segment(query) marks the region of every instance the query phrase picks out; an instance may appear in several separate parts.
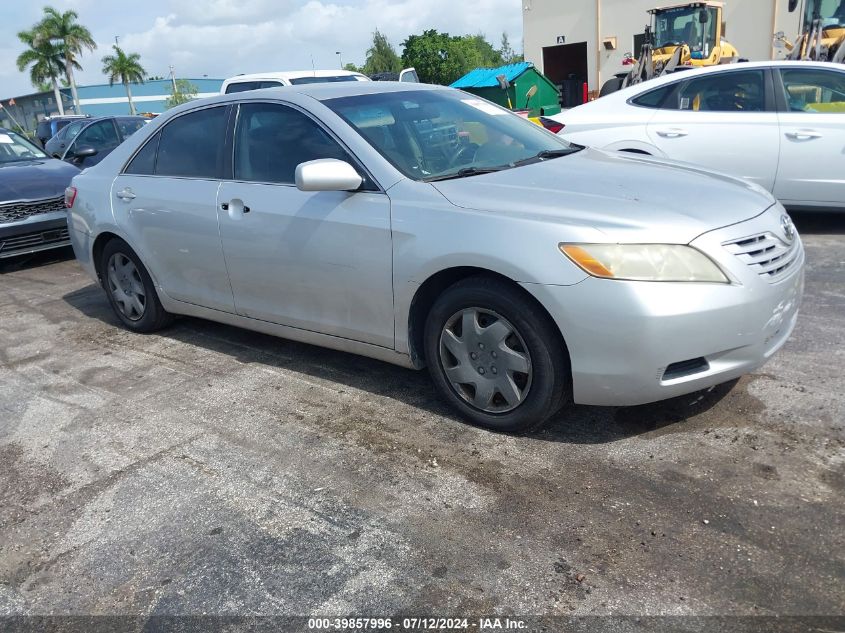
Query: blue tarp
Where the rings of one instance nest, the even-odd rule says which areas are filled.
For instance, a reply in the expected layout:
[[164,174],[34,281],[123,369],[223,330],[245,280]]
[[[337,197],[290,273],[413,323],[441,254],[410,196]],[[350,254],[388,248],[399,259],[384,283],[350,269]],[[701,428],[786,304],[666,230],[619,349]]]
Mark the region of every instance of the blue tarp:
[[506,65],[495,68],[478,68],[471,71],[450,85],[454,88],[467,88],[496,87],[499,85],[497,77],[503,74],[510,83],[534,65],[530,62],[521,62],[518,63]]

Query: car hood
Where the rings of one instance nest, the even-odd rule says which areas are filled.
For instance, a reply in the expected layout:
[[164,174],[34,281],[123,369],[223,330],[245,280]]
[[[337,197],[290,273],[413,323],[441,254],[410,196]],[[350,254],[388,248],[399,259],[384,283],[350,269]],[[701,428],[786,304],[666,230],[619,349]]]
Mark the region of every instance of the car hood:
[[65,188],[70,185],[71,179],[81,171],[77,168],[68,163],[55,159],[41,159],[37,160],[6,163],[0,163],[0,204],[8,202],[24,200],[37,200],[57,197],[64,194]]
[[456,206],[483,211],[526,215],[549,221],[596,229],[606,236],[606,241],[627,241],[673,243],[688,243],[705,232],[749,219],[760,214],[775,203],[770,194],[757,185],[686,164],[677,164],[633,154],[613,153],[585,148],[575,154],[494,173],[432,183],[443,196]]

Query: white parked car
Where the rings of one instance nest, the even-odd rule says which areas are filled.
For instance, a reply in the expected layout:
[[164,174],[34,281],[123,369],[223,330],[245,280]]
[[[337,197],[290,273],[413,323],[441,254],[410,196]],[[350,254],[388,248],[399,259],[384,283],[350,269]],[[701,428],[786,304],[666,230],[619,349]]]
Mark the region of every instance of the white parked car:
[[736,64],[679,72],[633,86],[552,117],[565,126],[559,133],[571,142],[605,149],[633,152],[697,164],[735,176],[741,176],[769,190],[788,208],[845,209],[845,64],[779,61]]
[[270,72],[238,75],[225,80],[221,87],[220,94],[227,94],[265,88],[316,83],[328,83],[350,81],[370,81],[369,77],[357,72],[342,70],[298,70],[296,71]]

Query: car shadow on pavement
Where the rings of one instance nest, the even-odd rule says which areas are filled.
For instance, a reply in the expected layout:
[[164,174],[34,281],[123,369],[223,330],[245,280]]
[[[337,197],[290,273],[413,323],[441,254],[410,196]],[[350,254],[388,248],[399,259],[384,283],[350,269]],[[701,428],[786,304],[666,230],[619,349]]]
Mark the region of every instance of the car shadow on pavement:
[[[459,419],[450,406],[439,398],[426,371],[414,371],[364,357],[279,338],[197,318],[180,317],[174,324],[157,335],[232,357],[240,363],[258,363],[371,393],[375,396],[390,398],[435,414],[455,420]],[[631,407],[611,407],[571,406],[528,436],[537,440],[578,444],[601,444],[659,430],[703,413],[720,402],[733,388],[735,381],[707,391],[646,405]],[[67,303],[87,316],[116,328],[121,327],[100,287],[92,284],[62,297]]]
[[789,211],[789,214],[798,230],[799,234],[830,235],[840,235],[845,234],[845,212],[841,211],[818,212],[802,211]]
[[0,259],[0,275],[15,272],[22,270],[41,267],[68,260],[74,259],[74,254],[70,245],[65,247],[48,250],[26,255],[20,255],[6,259]]

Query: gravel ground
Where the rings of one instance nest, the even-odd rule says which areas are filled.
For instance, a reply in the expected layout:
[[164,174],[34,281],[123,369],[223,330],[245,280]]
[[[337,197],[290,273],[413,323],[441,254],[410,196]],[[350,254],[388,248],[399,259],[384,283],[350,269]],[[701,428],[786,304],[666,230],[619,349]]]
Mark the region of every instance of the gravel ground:
[[845,215],[795,215],[808,252],[806,297],[796,331],[783,350],[760,371],[707,393],[632,409],[577,407],[535,434],[515,438],[469,427],[438,400],[426,374],[199,320],[185,319],[158,335],[138,336],[119,328],[102,291],[85,276],[67,252],[4,263],[0,272],[0,615],[67,614],[199,615],[457,614],[520,615],[844,615],[845,561]]

